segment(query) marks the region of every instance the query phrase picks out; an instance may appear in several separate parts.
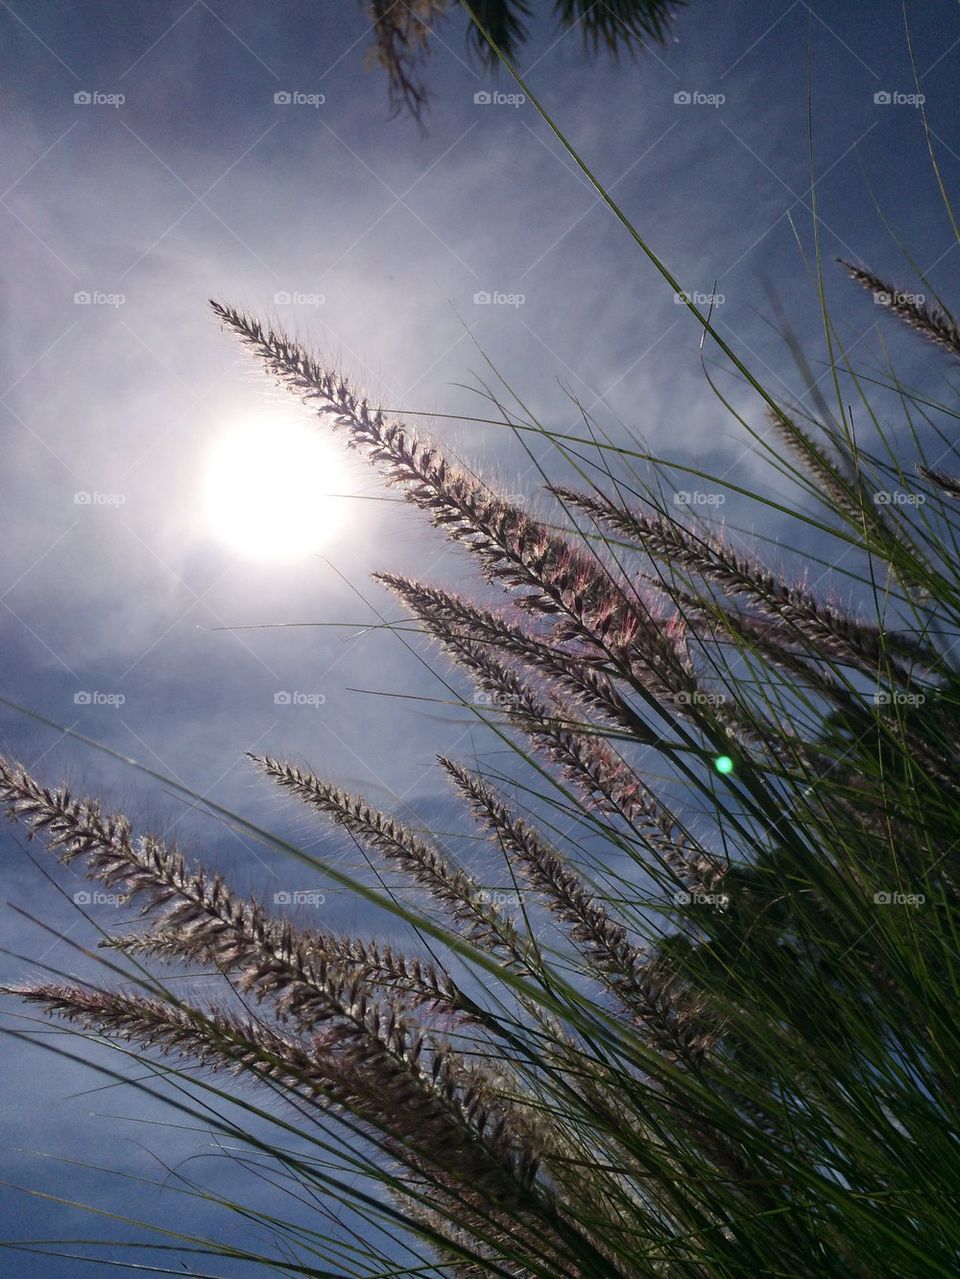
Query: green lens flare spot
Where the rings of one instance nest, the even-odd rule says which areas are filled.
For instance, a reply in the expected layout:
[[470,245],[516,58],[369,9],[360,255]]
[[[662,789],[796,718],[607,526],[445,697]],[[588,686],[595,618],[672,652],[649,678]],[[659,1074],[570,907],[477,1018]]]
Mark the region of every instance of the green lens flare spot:
[[715,770],[722,775],[728,775],[734,770],[734,761],[729,755],[721,755],[715,758],[714,763]]

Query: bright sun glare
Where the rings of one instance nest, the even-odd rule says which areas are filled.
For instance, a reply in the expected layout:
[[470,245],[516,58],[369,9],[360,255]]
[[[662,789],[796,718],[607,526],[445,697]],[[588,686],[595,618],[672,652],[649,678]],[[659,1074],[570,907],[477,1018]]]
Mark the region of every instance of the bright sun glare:
[[268,412],[255,419],[233,425],[216,440],[208,455],[204,480],[204,505],[208,522],[216,537],[247,557],[265,561],[290,561],[309,555],[328,542],[344,521],[347,476],[340,448],[320,428]]

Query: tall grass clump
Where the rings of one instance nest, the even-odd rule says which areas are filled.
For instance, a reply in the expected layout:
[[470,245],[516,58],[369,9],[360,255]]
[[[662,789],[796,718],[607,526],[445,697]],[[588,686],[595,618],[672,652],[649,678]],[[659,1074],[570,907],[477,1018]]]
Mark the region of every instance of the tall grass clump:
[[[365,1224],[351,1245],[333,1228],[268,1221],[285,1245],[270,1258],[197,1241],[195,1246],[288,1275],[438,1274],[547,1279],[640,1279],[644,1276],[955,1276],[960,1265],[957,996],[960,919],[960,711],[954,645],[960,630],[956,448],[932,432],[853,429],[847,406],[818,415],[768,398],[758,440],[816,510],[801,517],[817,535],[819,589],[664,495],[664,472],[590,432],[575,438],[508,417],[517,429],[539,430],[556,446],[565,476],[547,485],[553,514],[539,516],[482,482],[279,331],[217,301],[213,312],[278,382],[301,398],[467,555],[500,601],[385,572],[378,579],[483,697],[462,702],[515,752],[520,778],[465,759],[440,758],[436,767],[517,891],[494,894],[445,845],[306,766],[264,755],[251,763],[317,821],[341,830],[433,903],[427,910],[380,901],[422,930],[415,950],[297,925],[240,896],[176,848],[5,760],[0,787],[8,809],[60,859],[143,906],[143,928],[110,940],[104,953],[124,985],[34,980],[13,991],[31,1006],[221,1097],[218,1074],[241,1073],[284,1102],[274,1110],[239,1103],[280,1131],[256,1147],[317,1199],[342,1203]],[[866,269],[847,269],[950,360],[960,356],[957,324],[945,310],[922,307]],[[207,1005],[174,996],[157,973],[172,963],[223,975],[229,997]],[[872,421],[864,382],[840,363]],[[905,406],[920,401],[889,376]],[[401,1269],[383,1242],[413,1258]]]
[[[793,496],[781,499],[726,482],[757,515],[792,516],[808,548],[803,576],[783,553],[670,499],[675,471],[718,494],[724,480],[610,441],[584,413],[582,433],[553,431],[498,404],[504,425],[554,451],[538,510],[499,493],[287,335],[220,301],[213,314],[262,366],[460,548],[486,585],[466,593],[387,571],[377,577],[440,657],[437,679],[506,749],[480,759],[437,758],[437,773],[512,891],[492,892],[486,877],[451,853],[446,836],[409,825],[305,764],[262,754],[251,765],[310,819],[356,843],[411,892],[383,894],[211,803],[207,807],[414,927],[411,946],[302,926],[240,894],[173,844],[0,758],[0,799],[58,859],[140,904],[143,924],[102,943],[103,986],[50,973],[6,992],[120,1055],[112,1081],[133,1061],[144,1093],[165,1080],[168,1102],[298,1204],[291,1219],[181,1179],[181,1194],[239,1216],[272,1251],[147,1223],[173,1241],[144,1246],[144,1272],[208,1275],[212,1257],[254,1274],[550,1279],[954,1278],[960,1268],[960,900],[960,680],[955,652],[960,633],[960,456],[940,417],[956,422],[956,409],[902,383],[891,367],[865,375],[850,363],[827,309],[819,242],[816,256],[834,405],[797,356],[807,391],[793,403],[774,397],[691,301],[688,307],[755,400],[755,416],[735,415]],[[931,305],[860,264],[840,266],[916,334],[945,373],[956,373],[960,328],[944,302]],[[674,291],[680,287],[517,78],[601,198]],[[163,974],[182,966],[220,978],[224,997],[203,1002],[173,992]],[[419,58],[437,3],[402,13],[400,53]],[[226,1073],[257,1085],[239,1092]]]

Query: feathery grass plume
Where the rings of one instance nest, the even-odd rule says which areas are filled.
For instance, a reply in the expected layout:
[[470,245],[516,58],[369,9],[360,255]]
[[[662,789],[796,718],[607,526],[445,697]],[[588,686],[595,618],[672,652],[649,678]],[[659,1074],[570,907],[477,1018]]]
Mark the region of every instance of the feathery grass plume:
[[[74,799],[66,789],[55,790],[42,787],[22,768],[0,757],[0,800],[35,833],[44,834],[49,847],[65,865],[83,859],[88,874],[109,886],[123,884],[131,897],[145,899],[144,911],[161,911],[156,927],[160,933],[178,935],[184,957],[198,957],[238,976],[240,990],[275,999],[279,1011],[309,1028],[332,1018],[342,1020],[344,1033],[369,1038],[368,1027],[354,1012],[363,998],[363,972],[344,964],[342,954],[332,959],[286,922],[269,918],[259,905],[235,898],[220,876],[210,877],[203,869],[189,870],[183,857],[150,835],[134,841],[128,821],[123,816],[104,817],[94,801]],[[394,1050],[384,1042],[379,1047]]]
[[716,882],[723,874],[722,866],[700,846],[688,847],[688,836],[677,831],[677,822],[635,773],[602,739],[602,735],[587,729],[572,706],[555,694],[549,704],[513,669],[493,656],[488,646],[448,633],[443,639],[443,648],[472,674],[478,686],[492,697],[511,723],[515,723],[580,792],[589,804],[609,815],[622,817],[656,858],[666,865],[681,884],[700,892],[705,882]]
[[710,1043],[691,1008],[682,1006],[662,973],[657,973],[636,944],[630,942],[625,925],[613,919],[606,907],[588,890],[581,876],[524,820],[514,816],[501,798],[476,774],[444,756],[439,761],[470,803],[479,822],[491,830],[506,852],[516,861],[525,879],[543,896],[561,921],[569,927],[569,936],[586,958],[592,976],[613,993],[629,1013],[640,1020],[657,1046],[689,1064],[698,1062]]
[[831,701],[844,705],[851,705],[854,698],[849,688],[820,666],[809,656],[797,651],[796,629],[747,613],[743,610],[716,600],[699,597],[675,583],[670,583],[670,597],[682,613],[692,632],[701,640],[724,640],[740,653],[755,653],[771,666],[777,667]]
[[431,634],[442,644],[446,636],[470,639],[476,643],[486,643],[496,652],[509,654],[529,665],[579,700],[640,739],[652,742],[654,737],[646,723],[619,691],[592,651],[584,651],[583,646],[547,643],[537,635],[453,593],[393,574],[379,573],[374,578],[391,589],[428,628]]
[[477,686],[510,721],[522,728],[551,761],[561,766],[566,776],[593,802],[600,802],[605,811],[624,814],[630,821],[640,780],[597,736],[578,730],[579,720],[574,708],[557,696],[552,697],[552,706],[514,669],[491,654],[489,647],[450,633],[444,640],[444,649],[470,672]]
[[251,1018],[239,1018],[220,1009],[201,1010],[136,993],[98,990],[77,985],[67,986],[51,982],[7,987],[4,992],[41,1006],[48,1015],[65,1019],[119,1039],[138,1042],[181,1057],[189,1057],[216,1070],[244,1071],[277,1082],[303,1095],[323,1101],[346,1100],[351,1088],[342,1065],[329,1066],[294,1037],[282,1035]]
[[[252,757],[263,772],[312,807],[317,808],[407,872],[465,925],[482,945],[489,946],[537,977],[540,964],[529,944],[518,937],[512,924],[506,921],[479,883],[444,855],[398,823],[303,770],[273,759]],[[688,1052],[696,1052],[697,1039],[680,1016],[670,1017],[676,1010],[665,978],[651,975],[646,978],[651,1017],[655,1004],[661,1020],[670,1026],[671,1044],[679,1044]],[[556,1034],[547,1021],[537,1015],[541,1010],[525,995],[519,1001],[548,1033]]]
[[[388,943],[382,944],[323,931],[296,929],[284,920],[281,926],[290,938],[284,948],[288,954],[296,951],[363,980],[372,989],[380,988],[411,1003],[463,1023],[475,1022],[493,1029],[497,1028],[446,972],[421,957],[404,955]],[[236,965],[200,930],[184,931],[161,927],[146,932],[130,933],[100,941],[100,948],[120,951],[129,956],[148,959],[167,964],[199,963],[215,967],[228,976]]]
[[[7,992],[43,1007],[44,1011],[113,1037],[192,1059],[214,1069],[230,1069],[278,1084],[298,1096],[333,1104],[355,1113],[375,1131],[387,1133],[395,1156],[403,1161],[405,1147],[411,1147],[418,1164],[424,1159],[460,1177],[466,1176],[494,1189],[501,1207],[527,1212],[537,1202],[532,1190],[537,1167],[537,1154],[516,1141],[519,1133],[499,1109],[475,1066],[465,1071],[451,1051],[440,1044],[431,1057],[432,1093],[420,1093],[402,1074],[386,1075],[378,1062],[357,1051],[343,1053],[328,1035],[316,1036],[309,1042],[282,1035],[252,1018],[239,1018],[220,1009],[202,1009],[136,994],[46,983],[8,988]],[[412,1043],[407,1050],[412,1063],[420,1056],[420,1046]]]
[[[660,799],[602,742],[605,723],[625,730],[641,744],[651,743],[650,729],[604,672],[583,659],[579,653],[549,646],[524,630],[451,593],[389,574],[378,574],[378,579],[398,594],[452,658],[472,672],[480,687],[494,697],[496,706],[528,733],[590,798],[599,794],[612,811],[624,817],[691,891],[708,891],[723,875],[722,865],[690,836]],[[555,696],[551,707],[519,675],[494,655],[501,652],[520,659],[577,699],[580,705],[604,717],[598,725],[584,725],[571,706]]]
[[960,500],[960,477],[951,476],[937,468],[922,465],[918,466],[918,472],[940,490],[952,498]]
[[[833,457],[796,421],[796,415],[768,407],[766,415],[777,438],[785,444],[814,482],[815,489],[832,512],[843,517],[861,534],[865,524],[880,551],[904,540],[904,529],[894,529],[878,508],[854,460],[849,456],[846,448],[838,449]],[[905,573],[906,581],[913,576]]]
[[960,359],[960,330],[952,316],[937,307],[929,307],[913,293],[895,288],[868,269],[858,267],[842,259],[837,259],[853,279],[874,294],[875,299],[929,340],[949,351],[954,356]]
[[251,754],[250,758],[262,773],[314,809],[322,813],[408,874],[448,911],[453,919],[467,926],[470,939],[526,966],[531,962],[530,952],[522,943],[515,926],[491,902],[482,885],[450,856],[396,820],[312,773],[287,762]]
[[[550,1198],[536,1183],[547,1132],[528,1106],[509,1099],[496,1075],[464,1060],[450,1046],[406,1022],[399,1005],[388,997],[374,999],[357,979],[344,978],[308,943],[303,945],[286,922],[267,920],[258,906],[237,902],[221,881],[186,869],[183,859],[149,838],[134,844],[125,818],[103,817],[97,805],[40,786],[21,768],[0,759],[0,797],[35,833],[42,832],[65,863],[84,858],[89,873],[108,884],[124,883],[132,894],[147,896],[147,910],[164,905],[163,921],[156,935],[142,939],[142,947],[165,958],[195,956],[226,970],[240,969],[239,990],[252,990],[282,1020],[291,1015],[313,1038],[299,1041],[260,1022],[240,1022],[228,1015],[134,995],[39,984],[13,992],[79,1024],[218,1066],[229,1064],[313,1096],[322,1095],[388,1135],[393,1157],[410,1162],[408,1147],[416,1154],[415,1168],[433,1163],[482,1196],[492,1194],[500,1212],[541,1215],[540,1230],[555,1228]],[[570,1229],[563,1226],[564,1240],[548,1247],[552,1255],[567,1257]],[[183,927],[189,935],[174,945],[169,940]],[[356,966],[363,954],[340,954]]]
[[[565,693],[573,695],[576,705],[603,716],[598,724],[589,726],[602,738],[605,726],[621,729],[642,745],[658,745],[660,739],[621,691],[616,680],[617,672],[573,641],[552,644],[457,595],[395,575],[378,573],[375,578],[398,594],[452,658],[482,676],[483,662],[479,660],[481,646],[516,657]],[[689,687],[678,695],[666,697],[676,715],[702,728],[702,703],[711,703]],[[722,729],[735,738],[739,731],[750,737],[749,727],[722,710],[714,714]],[[492,689],[495,695],[504,695],[510,703],[514,689],[506,687],[502,666]],[[572,726],[576,720],[569,707],[543,718],[564,720]],[[686,649],[677,627],[673,628],[679,644]],[[509,672],[509,679],[517,679],[516,672]],[[567,704],[554,698],[560,708]]]
[[[433,1049],[431,1074],[418,1064],[430,1040],[407,1022],[397,1000],[376,998],[357,974],[329,964],[328,959],[285,922],[267,918],[259,906],[235,899],[219,877],[211,878],[203,870],[189,871],[182,857],[148,836],[134,844],[128,821],[119,817],[103,817],[96,803],[73,799],[66,790],[45,789],[20,767],[0,758],[0,800],[35,833],[43,832],[50,847],[66,865],[83,858],[89,874],[110,886],[123,882],[131,896],[146,896],[148,911],[163,906],[160,933],[186,932],[180,949],[238,974],[238,988],[270,1001],[279,1018],[293,1017],[304,1031],[321,1027],[325,1045],[342,1049],[378,1070],[383,1084],[404,1089],[412,1106],[418,1089],[425,1115],[439,1096],[451,1105],[460,1105],[455,1078],[459,1065],[449,1049]],[[467,1096],[479,1095],[476,1080]]]
[[[300,965],[313,980],[312,985],[302,980],[291,989],[275,949],[267,957],[267,974],[258,967],[244,980],[254,990],[266,974],[268,994],[276,994],[281,1011],[294,1010],[304,1026],[323,1025],[323,1045],[376,1074],[381,1088],[399,1087],[421,1130],[426,1118],[433,1145],[439,1142],[439,1124],[454,1121],[481,1126],[477,1140],[493,1142],[498,1154],[506,1136],[526,1129],[511,1112],[495,1111],[487,1089],[459,1063],[459,1058],[406,1026],[397,1007],[371,1001],[357,985],[345,986],[327,976],[326,982],[317,979],[315,957],[307,953]],[[3,765],[4,798],[36,829],[45,830],[65,861],[84,856],[91,871],[108,883],[121,883],[166,905],[165,927],[197,923],[197,911],[213,920],[217,947],[227,940],[226,954],[236,963],[237,942],[249,942],[251,933],[262,943],[264,922],[258,908],[240,909],[221,883],[187,871],[180,856],[171,854],[156,841],[133,843],[127,823],[117,818],[103,818],[95,805],[73,800],[66,793],[46,791],[19,769]],[[121,1032],[122,1026],[106,1005],[75,1000],[81,1014],[96,1018],[109,1031]],[[536,1147],[523,1143],[509,1154],[530,1176],[540,1160]],[[153,1028],[143,1042],[166,1042],[160,1019],[146,1015]],[[467,1182],[488,1188],[488,1170],[472,1168]],[[419,1062],[429,1056],[433,1088],[423,1095],[424,1074]],[[458,1159],[464,1159],[462,1136],[452,1145]],[[189,1009],[190,1024],[195,1027],[204,1014]],[[370,1116],[351,1101],[352,1108],[363,1117]],[[185,1029],[181,1018],[170,1033]],[[263,1061],[248,1047],[255,1065]],[[440,1114],[436,1113],[438,1088],[440,1093]],[[461,1164],[456,1170],[462,1177],[467,1169]]]
[[818,424],[830,437],[835,447],[833,457],[798,422],[796,413],[788,413],[782,408],[774,409],[767,406],[766,415],[777,438],[784,443],[813,481],[813,489],[834,516],[839,516],[856,531],[858,538],[868,537],[872,552],[884,559],[908,588],[915,588],[918,581],[917,567],[902,553],[908,546],[925,569],[922,553],[913,543],[903,521],[895,525],[884,514],[862,473],[861,459],[854,451],[856,446],[838,433]]
[[832,456],[797,422],[796,416],[781,409],[776,410],[767,407],[766,416],[775,435],[784,443],[800,464],[821,487],[825,498],[831,500],[835,509],[841,510],[857,521],[862,520],[864,511],[871,515],[877,514],[856,470],[845,455]]
[[929,645],[902,635],[894,634],[818,601],[803,588],[789,584],[757,560],[739,554],[718,538],[697,536],[676,522],[623,507],[604,495],[582,493],[560,485],[550,487],[558,498],[621,533],[637,539],[641,550],[675,568],[678,564],[724,590],[728,595],[746,597],[762,614],[789,627],[799,645],[849,662],[871,676],[888,668],[901,682],[911,683],[910,671],[892,660],[891,653],[921,668],[942,667],[942,659]]
[[[503,1274],[511,1279],[531,1279],[532,1272],[521,1264],[507,1262],[489,1246],[484,1251],[483,1259],[476,1262],[466,1259],[465,1255],[474,1250],[477,1245],[468,1231],[455,1224],[455,1220],[433,1209],[417,1206],[412,1210],[416,1221],[430,1238],[437,1241],[444,1273],[453,1275],[458,1279],[487,1279],[491,1272],[491,1263],[496,1263]],[[398,1196],[399,1203],[404,1206],[403,1200]]]
[[513,596],[518,606],[551,618],[556,639],[578,638],[597,657],[611,660],[620,674],[650,695],[667,696],[696,692],[697,684],[678,632],[658,624],[640,602],[627,595],[605,567],[513,503],[499,497],[448,460],[433,443],[420,439],[401,422],[391,421],[352,390],[344,378],[327,369],[283,333],[269,329],[235,309],[210,300],[214,312],[263,363],[278,381],[346,433],[349,445],[360,450],[453,540],[462,543],[477,557],[488,580],[524,594]]
[[446,651],[469,670],[483,691],[496,698],[497,707],[532,728],[556,758],[558,752],[577,778],[587,781],[589,794],[599,792],[622,813],[632,807],[640,779],[596,739],[573,732],[578,722],[572,707],[555,696],[553,710],[523,678],[496,656],[497,651],[519,657],[553,682],[635,735],[642,742],[653,742],[648,727],[605,676],[576,653],[553,647],[458,596],[388,574],[379,574],[378,579],[393,589],[415,612]]

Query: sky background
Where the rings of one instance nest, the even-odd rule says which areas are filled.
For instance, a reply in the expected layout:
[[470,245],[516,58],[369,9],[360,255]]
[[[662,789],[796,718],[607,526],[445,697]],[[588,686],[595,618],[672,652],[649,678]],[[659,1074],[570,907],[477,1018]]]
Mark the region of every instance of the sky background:
[[[300,818],[251,773],[246,750],[283,754],[418,820],[455,822],[433,755],[489,750],[470,715],[430,698],[449,698],[429,669],[429,650],[367,627],[400,611],[369,575],[383,569],[462,586],[470,570],[415,511],[398,504],[361,462],[343,454],[347,512],[335,537],[295,562],[257,563],[221,542],[202,515],[203,477],[212,446],[233,422],[278,414],[279,393],[212,318],[205,299],[216,296],[293,329],[389,408],[406,411],[509,493],[533,492],[531,465],[503,429],[461,420],[494,415],[477,390],[499,373],[553,430],[577,429],[575,398],[615,436],[772,493],[782,490],[702,375],[697,326],[562,151],[531,105],[476,101],[475,95],[518,92],[470,54],[459,15],[441,27],[427,75],[435,96],[422,131],[407,116],[389,119],[384,76],[364,66],[370,31],[359,5],[309,2],[0,3],[0,215],[3,279],[0,333],[2,695],[349,867],[357,852]],[[837,331],[866,368],[876,367],[885,337],[907,382],[931,364],[831,262],[840,255],[917,288],[896,235],[949,299],[960,278],[957,245],[931,173],[917,106],[882,98],[916,93],[899,3],[693,2],[679,12],[670,44],[620,66],[584,61],[579,37],[538,23],[519,61],[534,91],[686,289],[723,296],[714,323],[776,396],[798,390],[767,291],[786,309],[819,377],[826,374],[814,274],[811,148],[827,287]],[[52,1154],[147,1175],[204,1147],[203,1136],[136,1124],[155,1113],[129,1088],[96,1093],[91,1073],[8,1037],[1,1042],[3,1179],[112,1205],[134,1216],[169,1212],[156,1190],[53,1163]],[[64,779],[162,831],[260,896],[319,885],[147,777],[22,714],[0,709],[0,748],[52,782]],[[78,913],[71,896],[87,883],[41,859],[38,868],[8,826],[0,830],[6,900],[68,936],[64,942],[4,907],[4,980],[50,966],[88,971],[81,947],[123,916],[107,903]],[[917,71],[946,188],[957,190],[960,14],[949,0],[908,5]],[[0,1209],[0,1238],[90,1234],[92,1223],[6,1191]],[[324,924],[382,930],[350,894],[325,888]],[[9,1273],[28,1276],[94,1275],[99,1267],[18,1254]],[[720,387],[758,430],[763,417],[736,379],[717,371]],[[306,621],[335,626],[237,631],[223,628]],[[210,1172],[218,1186],[245,1185],[237,1168]],[[477,293],[522,296],[520,304],[477,304]],[[322,106],[274,101],[282,94],[323,95]],[[7,1028],[24,1029],[18,1006],[8,1005]],[[214,1220],[204,1209],[190,1217],[198,1232]],[[309,695],[278,705],[278,691]]]

